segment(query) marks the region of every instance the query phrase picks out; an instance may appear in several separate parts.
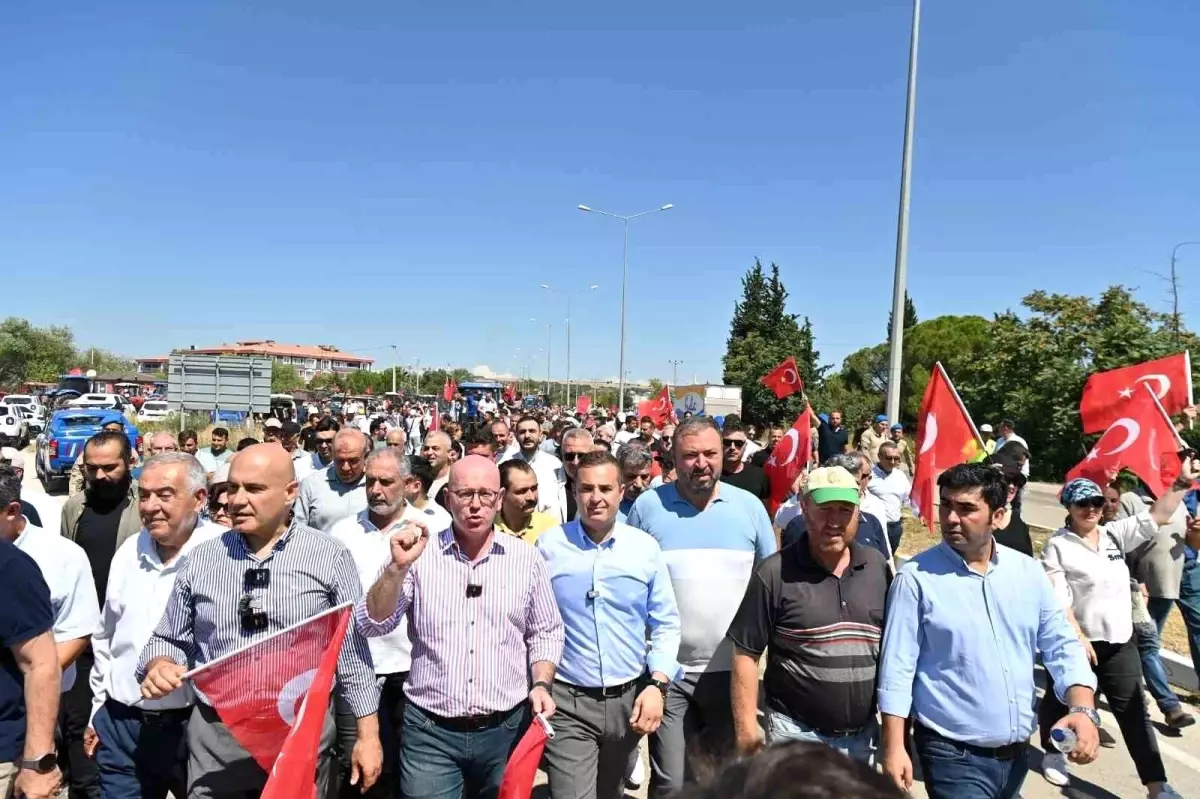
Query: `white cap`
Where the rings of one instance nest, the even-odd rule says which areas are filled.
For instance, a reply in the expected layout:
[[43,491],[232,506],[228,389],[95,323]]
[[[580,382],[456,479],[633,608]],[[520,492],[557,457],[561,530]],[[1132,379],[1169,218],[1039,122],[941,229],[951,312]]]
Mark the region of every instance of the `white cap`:
[[993,427],[989,424],[986,423],[981,425],[979,429],[981,433],[993,433]]
[[25,466],[25,462],[24,455],[18,450],[12,447],[4,447],[0,449],[0,460],[7,461],[12,467],[24,470]]
[[282,421],[276,417],[270,417],[265,421],[263,425],[264,429],[273,428],[282,428]]

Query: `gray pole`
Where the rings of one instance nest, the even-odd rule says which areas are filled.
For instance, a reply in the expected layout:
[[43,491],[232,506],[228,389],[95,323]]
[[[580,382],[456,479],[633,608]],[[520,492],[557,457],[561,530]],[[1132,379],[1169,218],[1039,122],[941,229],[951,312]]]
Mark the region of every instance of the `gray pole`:
[[391,345],[393,357],[392,362],[392,392],[393,394],[397,393],[396,375],[397,369],[397,345]]
[[899,419],[906,284],[911,167],[915,118],[919,34],[921,1],[913,0],[913,8],[910,47],[900,195],[894,277],[891,332],[889,354],[889,373],[886,411],[889,420],[894,422]]
[[677,386],[677,368],[679,364],[684,362],[681,360],[669,360],[673,367],[673,378],[671,386],[673,391]]
[[624,218],[623,222],[624,232],[623,255],[623,266],[621,290],[620,338],[619,351],[619,411],[624,412],[625,369],[624,364],[626,328],[626,299],[628,264],[628,242],[629,218]]
[[571,380],[570,373],[571,341],[571,295],[568,291],[567,296],[566,342],[566,372],[565,405],[569,407],[570,403]]
[[552,324],[548,324],[547,342],[546,383],[545,392],[548,402],[550,399],[551,359],[552,329]]
[[1178,286],[1176,268],[1178,250],[1184,246],[1193,245],[1200,245],[1200,241],[1185,241],[1177,244],[1173,247],[1170,262],[1170,279],[1173,301],[1173,310],[1172,315],[1175,343],[1178,347],[1180,343],[1180,317],[1178,307]]

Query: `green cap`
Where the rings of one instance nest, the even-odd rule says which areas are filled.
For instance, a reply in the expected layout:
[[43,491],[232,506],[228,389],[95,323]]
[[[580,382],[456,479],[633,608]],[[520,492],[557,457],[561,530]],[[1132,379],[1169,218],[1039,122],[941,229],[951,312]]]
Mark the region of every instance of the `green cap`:
[[818,504],[834,502],[845,502],[857,506],[860,501],[860,493],[857,480],[842,466],[817,468],[809,474],[805,494]]

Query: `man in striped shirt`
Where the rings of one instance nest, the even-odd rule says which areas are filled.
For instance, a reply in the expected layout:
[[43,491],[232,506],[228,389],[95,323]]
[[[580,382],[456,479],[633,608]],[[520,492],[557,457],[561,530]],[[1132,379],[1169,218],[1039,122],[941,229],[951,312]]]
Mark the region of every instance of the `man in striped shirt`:
[[732,696],[735,733],[740,754],[750,756],[763,744],[758,724],[758,662],[765,650],[769,650],[763,684],[766,696],[766,717],[769,741],[804,740],[824,743],[856,759],[871,763],[879,734],[875,710],[875,685],[889,576],[885,558],[875,549],[854,543],[860,490],[856,478],[840,466],[815,469],[808,478],[804,499],[805,537],[762,562],[756,569],[728,633],[736,648],[733,661]]
[[[290,454],[274,444],[257,444],[238,453],[231,461],[227,492],[232,531],[196,547],[178,571],[166,611],[138,660],[137,673],[145,699],[160,699],[181,687],[181,675],[190,667],[206,663],[362,595],[360,578],[350,551],[327,534],[288,520],[297,489]],[[188,725],[188,797],[192,798],[258,796],[268,776],[223,724],[205,696],[197,692],[198,701]],[[377,714],[380,696],[366,640],[352,630],[347,635],[338,660],[336,689],[357,718],[357,739],[351,756],[354,781],[367,790],[379,776],[382,760]],[[324,732],[318,774],[319,795],[325,796],[333,776],[331,751],[335,728],[330,718]]]
[[454,524],[444,531],[429,531],[423,523],[406,524],[390,537],[391,562],[355,610],[356,627],[368,638],[390,634],[406,614],[412,649],[411,668],[404,689],[408,701],[404,710],[401,750],[401,795],[411,797],[443,796],[496,797],[508,756],[534,712],[550,717],[556,709],[549,691],[563,649],[564,631],[544,561],[532,546],[518,538],[495,534],[494,521],[503,496],[497,466],[491,460],[471,454],[450,468],[447,500]]

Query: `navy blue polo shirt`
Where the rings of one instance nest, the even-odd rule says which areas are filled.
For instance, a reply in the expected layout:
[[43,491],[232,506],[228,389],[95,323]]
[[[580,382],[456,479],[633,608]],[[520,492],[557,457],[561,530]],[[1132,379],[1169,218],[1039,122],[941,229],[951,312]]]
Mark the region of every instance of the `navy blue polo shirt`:
[[4,601],[0,602],[0,762],[12,762],[22,757],[26,724],[24,693],[24,677],[10,649],[52,629],[53,621],[49,590],[38,567],[32,559],[6,540],[0,540],[0,585],[4,585]]

